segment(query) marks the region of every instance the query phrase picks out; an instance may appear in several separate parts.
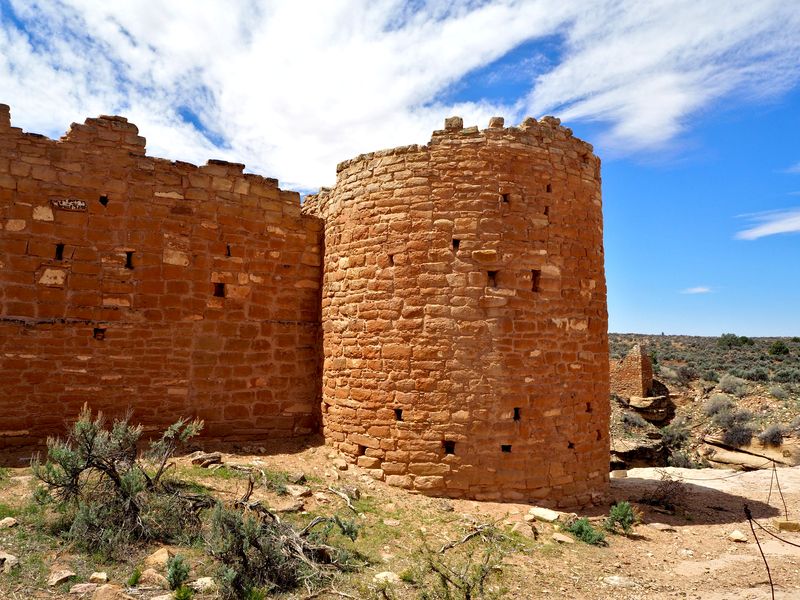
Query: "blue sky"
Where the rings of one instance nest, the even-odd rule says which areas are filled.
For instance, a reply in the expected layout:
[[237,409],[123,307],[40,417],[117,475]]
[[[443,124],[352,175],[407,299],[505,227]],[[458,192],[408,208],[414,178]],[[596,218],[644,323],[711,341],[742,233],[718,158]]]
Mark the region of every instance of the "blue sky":
[[140,127],[150,154],[201,163],[211,157],[245,162],[252,171],[279,178],[285,188],[310,191],[333,182],[336,162],[370,150],[426,141],[447,115],[462,115],[467,125],[486,125],[490,116],[502,114],[511,125],[530,115],[554,114],[594,146],[602,161],[610,331],[687,334],[800,335],[800,37],[800,5],[787,1],[650,0],[507,0],[458,2],[374,0],[288,2],[185,0],[172,1],[0,0],[0,102],[11,105],[14,125],[58,138],[72,122],[100,114],[123,114]]

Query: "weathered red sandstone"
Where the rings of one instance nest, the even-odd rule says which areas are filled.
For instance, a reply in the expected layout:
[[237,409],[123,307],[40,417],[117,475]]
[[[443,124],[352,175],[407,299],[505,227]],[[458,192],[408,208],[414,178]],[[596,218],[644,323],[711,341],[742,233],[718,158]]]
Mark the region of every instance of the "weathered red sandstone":
[[328,443],[386,482],[432,494],[483,499],[542,500],[563,505],[587,503],[608,484],[609,373],[599,163],[591,148],[550,117],[508,128],[496,117],[483,132],[451,117],[427,144],[367,154],[339,165],[336,187],[308,198],[302,209],[298,194],[280,190],[275,180],[243,173],[243,165],[213,161],[201,167],[149,157],[136,127],[120,117],[89,119],[58,142],[11,127],[8,106],[0,106],[0,443],[6,448],[62,432],[84,402],[114,416],[132,408],[135,420],[159,428],[183,415],[205,419],[207,437],[222,440],[253,440],[304,435],[322,429]]
[[640,345],[636,344],[623,359],[610,361],[610,389],[611,393],[626,399],[633,397],[645,398],[651,395],[653,384],[653,372],[651,360],[647,352],[642,350]]

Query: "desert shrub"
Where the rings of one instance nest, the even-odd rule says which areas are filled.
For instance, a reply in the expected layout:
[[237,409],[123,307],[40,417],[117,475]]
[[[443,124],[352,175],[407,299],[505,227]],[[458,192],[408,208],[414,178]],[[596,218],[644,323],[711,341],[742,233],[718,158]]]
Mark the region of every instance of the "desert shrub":
[[640,499],[641,502],[653,506],[657,506],[672,511],[686,504],[686,500],[687,494],[685,485],[681,480],[672,478],[667,472],[662,471],[660,480],[657,486],[650,492]]
[[575,520],[566,527],[566,530],[573,535],[579,540],[590,545],[606,545],[604,533],[596,528],[589,522],[587,518],[580,518]]
[[662,439],[663,444],[667,449],[677,450],[682,448],[690,438],[690,432],[684,418],[677,418],[671,423],[661,429]]
[[629,412],[624,412],[622,415],[622,422],[626,427],[641,428],[646,427],[648,423],[644,418],[639,415],[635,413]]
[[727,333],[721,335],[717,342],[717,344],[720,348],[727,349],[737,348],[745,346],[751,346],[755,343],[752,339],[745,336],[738,336],[732,333]]
[[136,567],[126,581],[127,587],[133,587],[137,586],[142,574],[141,568]]
[[677,372],[675,369],[665,366],[661,366],[659,373],[660,377],[668,381],[676,382],[680,379]]
[[743,396],[746,392],[746,382],[738,377],[726,374],[720,378],[718,386],[721,391],[739,397]]
[[767,382],[769,379],[769,371],[765,368],[761,366],[757,366],[752,368],[741,370],[736,374],[746,380],[760,382]]
[[703,406],[702,410],[705,415],[709,417],[712,417],[721,411],[725,410],[729,410],[733,407],[733,403],[727,395],[718,393],[712,395]]
[[712,420],[713,424],[722,430],[722,440],[724,444],[735,447],[740,447],[749,444],[753,437],[754,431],[750,423],[752,419],[752,413],[745,410],[723,410],[716,413]]
[[682,384],[687,384],[696,379],[700,378],[700,373],[694,365],[690,364],[680,366],[677,370],[678,379]]
[[631,532],[634,524],[637,520],[635,512],[630,503],[626,501],[621,501],[611,506],[609,514],[604,523],[604,529],[611,532],[616,532],[619,528],[626,534]]
[[176,590],[182,586],[189,578],[190,567],[181,554],[177,554],[174,556],[169,558],[166,565],[166,578],[172,590]]
[[405,580],[419,590],[418,600],[499,600],[506,597],[499,584],[500,567],[509,550],[507,538],[493,526],[479,525],[474,528],[469,539],[463,543],[459,542],[445,544],[441,549],[432,549],[426,543],[417,551],[412,569],[400,576]]
[[180,420],[168,428],[161,437],[152,442],[145,453],[151,462],[146,464],[140,457],[141,426],[132,426],[127,418],[115,421],[110,429],[106,429],[102,414],[93,419],[89,408],[85,406],[66,439],[48,439],[47,460],[42,464],[37,457],[32,462],[33,474],[44,484],[47,498],[55,503],[66,522],[66,537],[80,549],[108,556],[124,555],[127,545],[138,540],[170,542],[184,541],[200,532],[200,509],[210,505],[210,501],[184,495],[162,480],[168,461],[180,445],[200,431],[203,422]]
[[667,459],[668,466],[691,469],[703,468],[704,464],[699,463],[692,459],[688,452],[681,450],[672,450]]
[[183,585],[174,590],[173,596],[174,600],[191,600],[195,592],[189,586]]
[[788,393],[783,387],[779,386],[772,386],[769,388],[769,392],[775,399],[782,400],[786,400],[788,397]]
[[794,368],[783,368],[776,371],[773,375],[772,380],[776,382],[787,383],[800,383],[800,369]]
[[800,337],[799,337],[796,336],[791,338],[791,342],[796,343],[800,343]]
[[702,377],[704,380],[712,382],[718,382],[719,378],[718,374],[714,369],[710,369],[703,372]]
[[309,587],[322,583],[338,571],[356,567],[355,555],[340,546],[330,545],[329,539],[335,528],[353,541],[358,534],[355,524],[335,517],[317,517],[299,532],[265,509],[247,514],[217,505],[212,512],[207,543],[208,552],[221,563],[219,579],[221,597],[225,599],[238,599],[263,590],[270,592],[290,591],[303,584]]
[[783,442],[783,437],[787,432],[787,428],[780,424],[773,424],[766,428],[758,437],[759,442],[763,445],[780,446]]
[[790,349],[783,340],[775,340],[770,346],[768,350],[769,355],[774,356],[786,356],[790,354]]

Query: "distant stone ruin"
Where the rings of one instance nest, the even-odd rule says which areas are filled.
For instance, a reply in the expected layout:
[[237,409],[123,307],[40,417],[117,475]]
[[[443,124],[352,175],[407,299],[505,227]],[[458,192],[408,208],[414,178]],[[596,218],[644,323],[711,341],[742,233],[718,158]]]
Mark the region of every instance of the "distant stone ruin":
[[56,141],[11,127],[9,108],[0,104],[0,439],[5,452],[28,449],[48,435],[61,434],[84,402],[114,417],[131,408],[135,420],[157,429],[185,415],[204,419],[206,439],[238,443],[322,432],[328,442],[379,480],[434,495],[500,500],[539,501],[562,505],[586,504],[608,484],[609,373],[599,159],[552,116],[507,128],[498,117],[482,132],[452,117],[427,145],[370,153],[338,165],[337,185],[301,202],[298,193],[279,189],[276,180],[244,173],[244,165],[212,160],[203,166],[149,157],[136,127],[120,116],[89,119]]

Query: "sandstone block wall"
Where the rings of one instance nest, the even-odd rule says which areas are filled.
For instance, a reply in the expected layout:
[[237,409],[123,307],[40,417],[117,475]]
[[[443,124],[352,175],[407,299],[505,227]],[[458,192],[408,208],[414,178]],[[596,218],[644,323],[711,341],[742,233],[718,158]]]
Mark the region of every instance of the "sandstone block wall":
[[467,128],[455,117],[426,144],[362,155],[339,165],[336,186],[306,200],[303,210],[325,220],[325,264],[322,297],[323,348],[322,411],[325,439],[387,483],[436,495],[498,500],[543,500],[564,505],[585,502],[606,487],[609,456],[608,351],[599,162],[589,145],[575,138],[554,118],[528,119],[518,128],[504,128],[501,119],[493,119],[489,129]]
[[610,361],[610,389],[612,394],[625,398],[638,397],[642,398],[650,396],[653,388],[653,374],[652,363],[648,354],[640,345],[636,343],[622,360]]
[[132,408],[136,420],[157,428],[184,416],[198,416],[206,421],[205,436],[228,440],[300,435],[316,431],[319,411],[319,300],[321,272],[321,221],[301,214],[298,193],[279,190],[275,180],[243,173],[243,165],[212,161],[202,167],[145,156],[145,141],[134,126],[121,117],[101,117],[73,127],[59,142],[11,127],[8,107],[0,104],[0,446],[5,449],[64,432],[65,422],[75,417],[83,403],[114,416]]

